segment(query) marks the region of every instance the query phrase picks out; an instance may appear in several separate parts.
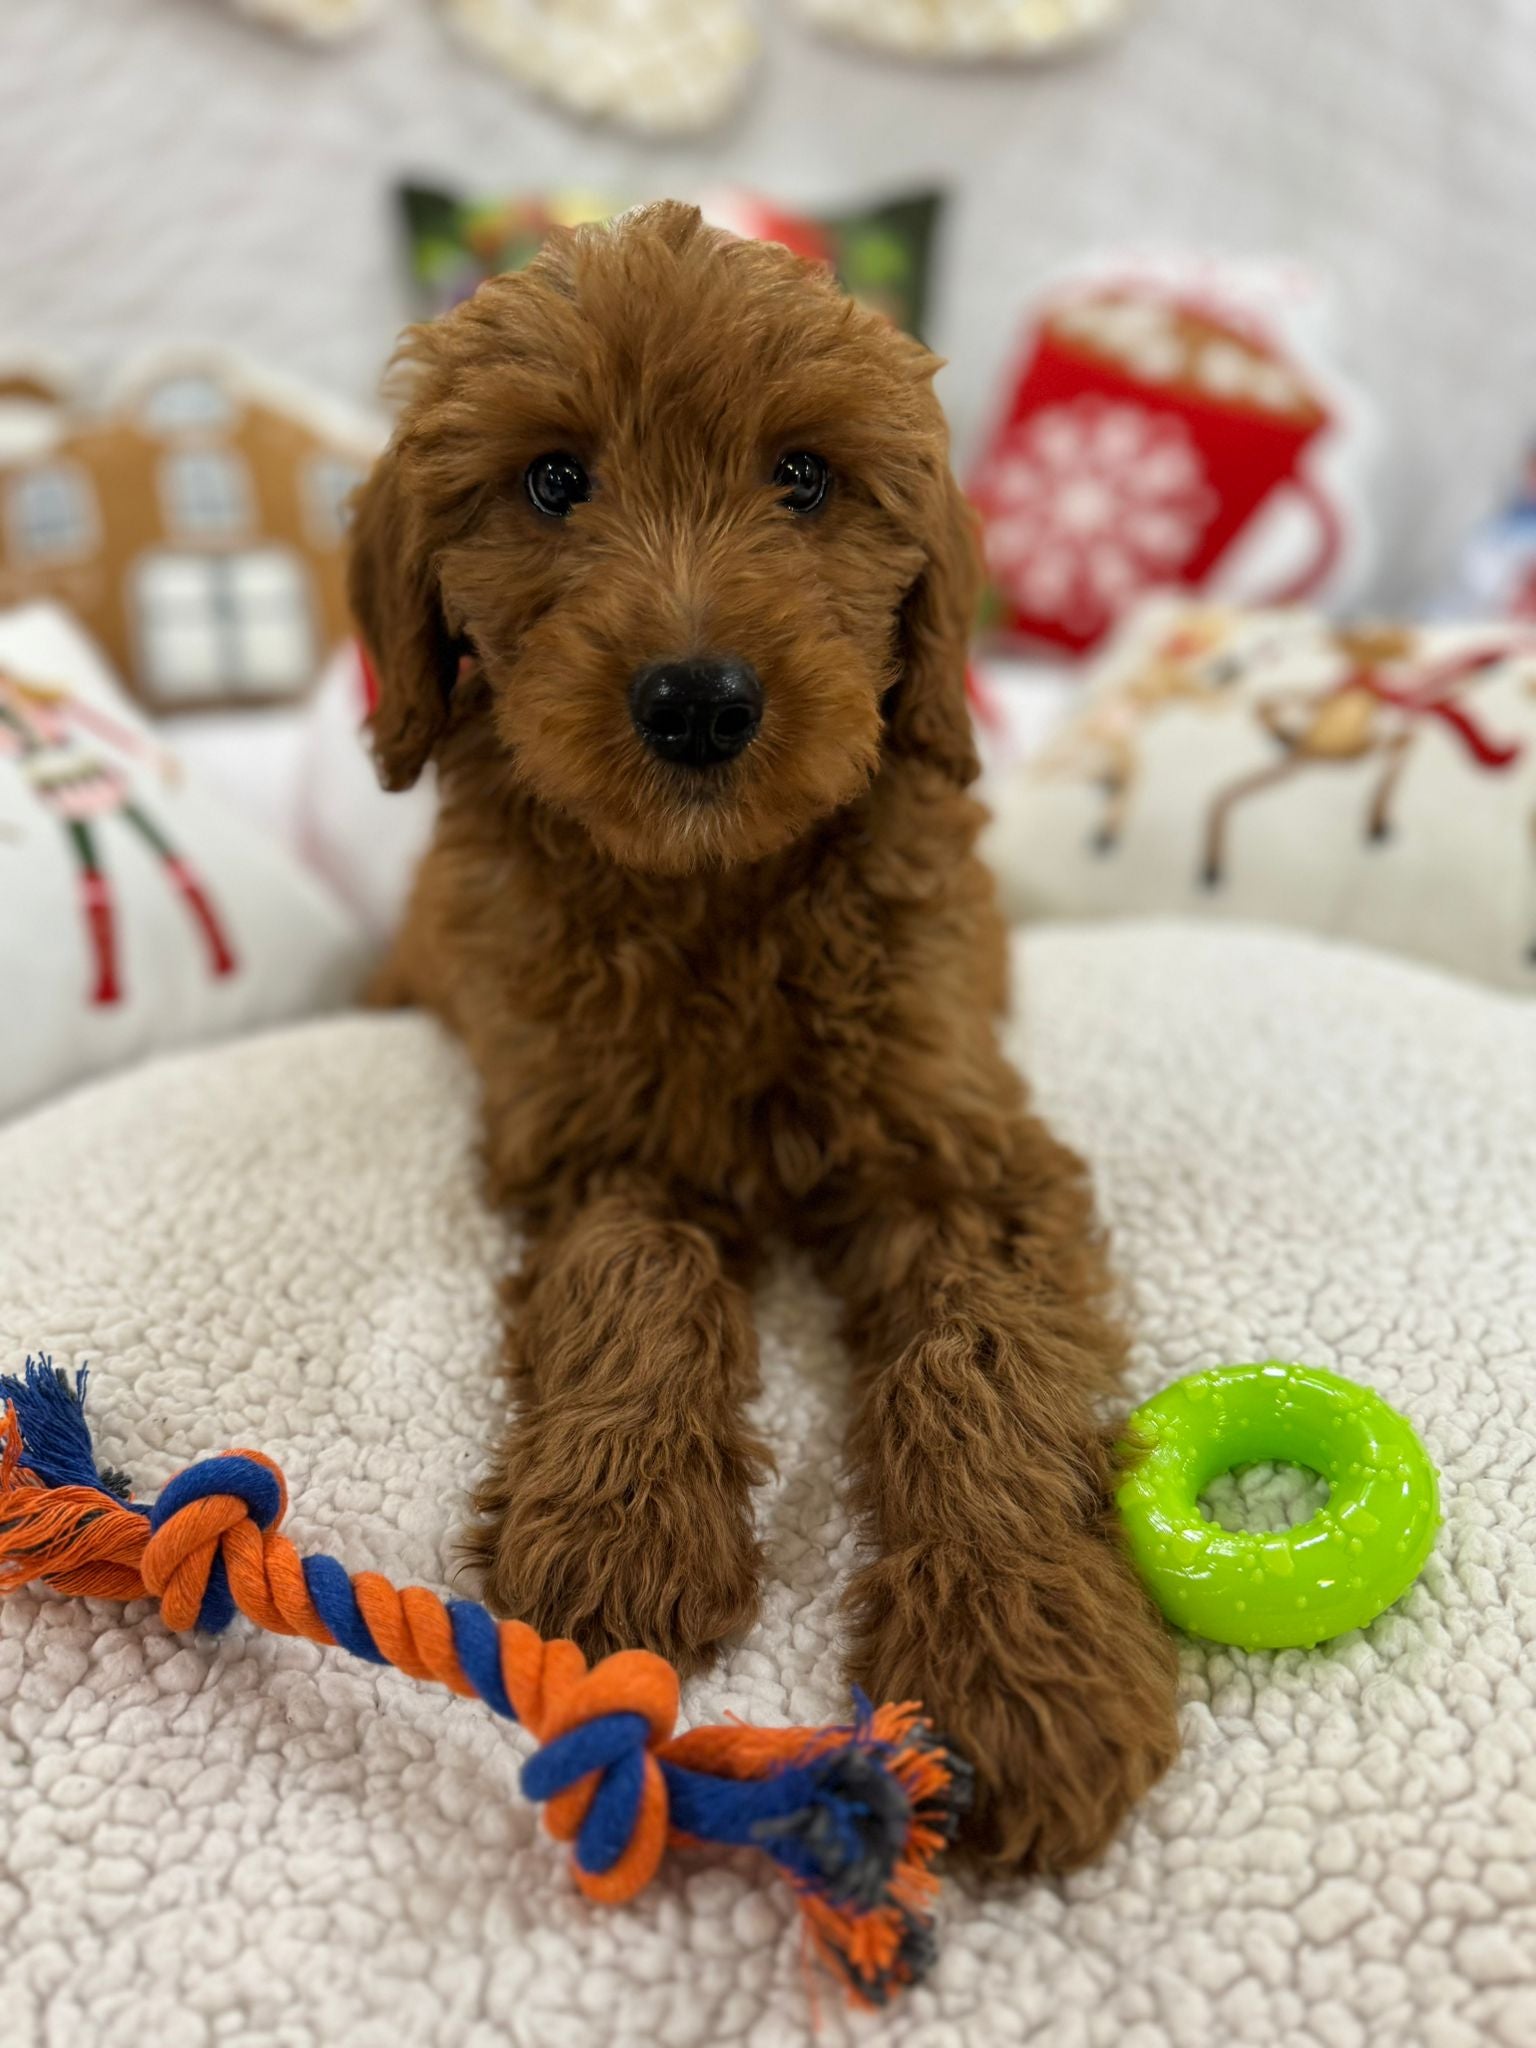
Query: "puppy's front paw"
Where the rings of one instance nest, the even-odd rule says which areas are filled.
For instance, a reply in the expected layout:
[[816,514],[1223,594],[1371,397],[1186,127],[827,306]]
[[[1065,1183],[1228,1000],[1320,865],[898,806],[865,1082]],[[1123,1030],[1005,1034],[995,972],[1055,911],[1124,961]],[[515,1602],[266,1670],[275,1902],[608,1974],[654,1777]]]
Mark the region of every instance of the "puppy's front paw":
[[1084,1536],[1081,1555],[1056,1564],[980,1575],[970,1558],[932,1550],[881,1559],[861,1574],[850,1593],[860,1624],[850,1674],[875,1700],[921,1698],[934,1724],[975,1771],[975,1798],[959,1835],[962,1852],[990,1869],[1063,1872],[1090,1862],[1106,1849],[1128,1812],[1170,1764],[1177,1750],[1175,1651],[1170,1637],[1119,1553],[1104,1539]]
[[733,1471],[725,1460],[697,1461],[701,1469],[686,1468],[683,1447],[651,1445],[654,1455],[616,1484],[614,1462],[587,1436],[581,1457],[535,1422],[515,1436],[474,1502],[482,1520],[466,1534],[465,1549],[484,1569],[484,1598],[494,1610],[529,1622],[544,1637],[569,1636],[593,1660],[621,1648],[650,1648],[686,1674],[708,1662],[723,1642],[746,1628],[756,1616],[761,1555],[750,1518],[750,1471]]

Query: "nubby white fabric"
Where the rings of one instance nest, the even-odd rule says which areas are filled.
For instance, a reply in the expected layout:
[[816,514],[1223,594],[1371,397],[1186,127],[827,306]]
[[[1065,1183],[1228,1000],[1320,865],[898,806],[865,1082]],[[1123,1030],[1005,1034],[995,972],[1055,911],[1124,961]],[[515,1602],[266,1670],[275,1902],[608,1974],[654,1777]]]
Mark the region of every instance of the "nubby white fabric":
[[[1442,1474],[1445,1527],[1420,1585],[1369,1630],[1315,1651],[1252,1656],[1191,1643],[1183,1650],[1184,1756],[1100,1866],[1061,1884],[947,1887],[934,1978],[883,2017],[851,2020],[823,1987],[823,2048],[1210,2048],[1526,2048],[1536,2036],[1536,1412],[1536,1011],[1420,971],[1297,937],[1154,926],[1035,935],[1022,946],[1024,1022],[1014,1035],[1049,1116],[1092,1157],[1136,1328],[1135,1394],[1219,1360],[1302,1356],[1370,1384],[1414,1417]],[[632,1909],[583,1905],[515,1781],[529,1742],[471,1703],[238,1623],[223,1640],[168,1637],[151,1613],[27,1592],[0,1603],[0,1926],[7,2046],[152,2038],[170,2048],[491,2048],[794,2048],[813,2039],[794,1906],[756,1859],[677,1856]],[[47,1346],[68,1367],[89,1359],[98,1446],[152,1495],[179,1464],[232,1443],[264,1448],[286,1468],[299,1546],[445,1588],[463,1501],[501,1419],[495,1283],[517,1246],[477,1197],[473,1090],[459,1053],[419,1018],[328,1022],[147,1068],[0,1133],[0,1358]],[[831,1305],[793,1268],[764,1287],[761,1421],[781,1464],[759,1507],[769,1566],[761,1621],[716,1671],[684,1688],[689,1718],[819,1721],[842,1710],[836,1598],[856,1555],[832,1464],[846,1381]]]

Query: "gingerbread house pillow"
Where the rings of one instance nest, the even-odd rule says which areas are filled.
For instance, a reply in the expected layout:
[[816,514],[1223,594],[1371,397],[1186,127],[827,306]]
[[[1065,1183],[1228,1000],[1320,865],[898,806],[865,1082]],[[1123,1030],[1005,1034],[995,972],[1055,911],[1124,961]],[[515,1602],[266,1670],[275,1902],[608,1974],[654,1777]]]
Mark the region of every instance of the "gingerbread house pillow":
[[108,654],[141,706],[152,713],[289,703],[306,694],[346,630],[344,552],[348,502],[383,440],[382,425],[220,353],[163,359],[130,374],[95,404],[36,373],[0,374],[0,606],[46,599],[70,609]]

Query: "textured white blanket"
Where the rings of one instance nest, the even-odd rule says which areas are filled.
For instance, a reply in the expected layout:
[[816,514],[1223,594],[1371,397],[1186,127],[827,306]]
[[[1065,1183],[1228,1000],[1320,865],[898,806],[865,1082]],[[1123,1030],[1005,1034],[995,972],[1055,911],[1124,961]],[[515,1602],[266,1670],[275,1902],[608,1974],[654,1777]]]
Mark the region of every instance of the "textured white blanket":
[[[1376,1626],[1317,1652],[1250,1656],[1189,1644],[1184,1655],[1184,1757],[1100,1867],[1063,1885],[946,1890],[936,1975],[890,2014],[851,2021],[824,1995],[820,2040],[909,2048],[1204,2048],[1214,2042],[1329,2048],[1529,2048],[1536,2039],[1536,1254],[1536,1010],[1367,955],[1260,933],[1147,928],[1038,935],[1025,944],[1026,1052],[1047,1110],[1094,1158],[1138,1332],[1137,1391],[1221,1359],[1300,1355],[1369,1382],[1415,1417],[1443,1474],[1446,1527],[1421,1584]],[[0,2039],[10,2048],[152,2038],[160,2048],[568,2048],[804,2044],[812,2025],[793,1906],[757,1860],[676,1857],[633,1909],[584,1906],[515,1781],[528,1742],[469,1703],[239,1624],[222,1640],[169,1637],[148,1613],[37,1594],[0,1604]],[[178,1464],[234,1441],[268,1449],[288,1471],[298,1543],[440,1587],[461,1500],[497,1418],[495,1279],[514,1247],[475,1195],[472,1094],[458,1055],[421,1020],[335,1021],[156,1067],[83,1094],[0,1135],[0,1360],[49,1344],[62,1364],[92,1360],[98,1442],[151,1493]],[[718,1672],[686,1689],[687,1714],[815,1721],[841,1712],[835,1598],[854,1548],[822,1446],[843,1400],[829,1305],[792,1269],[764,1290],[765,1426],[784,1468],[760,1506],[771,1571],[761,1623]]]

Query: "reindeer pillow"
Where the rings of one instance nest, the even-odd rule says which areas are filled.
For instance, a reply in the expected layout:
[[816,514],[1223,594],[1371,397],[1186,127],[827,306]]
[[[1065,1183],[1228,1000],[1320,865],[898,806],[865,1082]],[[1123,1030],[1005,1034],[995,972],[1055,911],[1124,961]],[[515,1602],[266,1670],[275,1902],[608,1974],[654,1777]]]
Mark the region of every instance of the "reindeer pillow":
[[125,699],[97,650],[65,613],[37,604],[0,613],[0,991],[0,1118],[86,1076],[164,1049],[294,1018],[347,1000],[365,971],[368,947],[355,923],[280,847],[188,782],[175,759]]
[[1536,993],[1536,630],[1509,625],[1339,629],[1304,611],[1242,612],[1158,598],[1137,611],[1094,671],[1081,702],[1050,744],[997,793],[988,845],[1009,914],[1019,919],[1195,912],[1296,926],[1386,947],[1512,989]]

